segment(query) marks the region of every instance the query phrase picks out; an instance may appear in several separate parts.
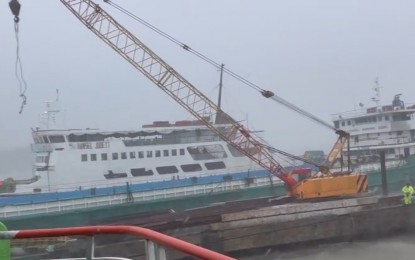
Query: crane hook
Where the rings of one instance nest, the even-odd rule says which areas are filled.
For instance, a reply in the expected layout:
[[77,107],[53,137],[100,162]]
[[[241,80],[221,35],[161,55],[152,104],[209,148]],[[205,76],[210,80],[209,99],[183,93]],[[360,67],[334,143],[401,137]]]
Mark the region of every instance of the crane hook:
[[15,16],[14,19],[15,23],[18,23],[19,21],[19,15],[21,6],[18,0],[12,0],[9,2],[9,6],[11,10],[13,15]]

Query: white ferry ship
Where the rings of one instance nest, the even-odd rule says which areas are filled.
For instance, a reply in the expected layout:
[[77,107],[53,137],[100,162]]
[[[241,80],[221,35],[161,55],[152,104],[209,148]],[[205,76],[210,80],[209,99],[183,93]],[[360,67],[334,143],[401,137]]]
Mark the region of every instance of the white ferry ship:
[[385,151],[386,163],[386,168],[392,168],[399,167],[407,163],[407,159],[415,154],[415,121],[414,117],[415,109],[415,104],[405,104],[401,98],[401,94],[395,95],[392,101],[389,105],[382,105],[380,97],[380,87],[376,84],[374,88],[376,95],[372,99],[376,104],[376,106],[367,108],[360,102],[359,109],[333,115],[333,121],[335,128],[343,130],[350,133],[350,155],[354,169],[357,170],[367,172],[380,170],[379,155],[379,151]]
[[[35,142],[32,146],[32,151],[36,153],[35,172],[35,177],[32,183],[23,185],[17,185],[16,193],[37,193],[71,191],[80,191],[93,188],[100,192],[107,191],[120,186],[125,188],[127,182],[134,191],[137,184],[145,189],[162,189],[174,184],[179,185],[199,184],[214,179],[226,180],[241,179],[237,176],[243,174],[244,178],[258,176],[255,172],[259,171],[261,176],[267,176],[264,171],[255,166],[250,160],[228,145],[198,121],[179,121],[171,124],[167,121],[158,121],[137,131],[123,131],[105,132],[93,129],[79,130],[33,130],[32,135]],[[223,126],[225,132],[227,127]]]
[[[15,180],[11,178],[2,181],[0,189],[0,215],[3,219],[34,215],[57,213],[63,214],[75,210],[83,210],[87,211],[131,203],[140,204],[138,212],[169,209],[173,210],[204,206],[213,203],[272,195],[275,191],[273,186],[281,182],[222,140],[199,121],[188,120],[171,123],[167,121],[158,121],[133,131],[102,131],[95,129],[69,129],[61,130],[53,129],[59,111],[55,102],[47,102],[47,110],[43,113],[45,129],[39,127],[31,130],[34,142],[31,147],[35,157],[33,178],[25,180]],[[108,217],[115,212],[119,215],[126,214],[123,210],[114,210]],[[227,131],[230,126],[220,125],[222,131]],[[78,224],[92,224],[79,222]]]

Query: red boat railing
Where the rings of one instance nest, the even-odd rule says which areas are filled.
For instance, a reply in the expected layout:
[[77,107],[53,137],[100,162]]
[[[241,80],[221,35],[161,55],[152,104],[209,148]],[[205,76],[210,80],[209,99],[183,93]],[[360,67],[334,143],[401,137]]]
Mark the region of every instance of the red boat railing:
[[25,230],[15,231],[0,231],[0,239],[9,239],[7,240],[18,239],[49,238],[54,237],[83,236],[87,236],[92,237],[91,250],[87,250],[87,255],[83,258],[75,258],[78,259],[109,259],[107,260],[123,259],[127,260],[127,258],[107,257],[94,257],[94,251],[95,245],[94,240],[94,236],[104,234],[125,234],[138,236],[144,238],[146,241],[146,256],[148,260],[167,260],[165,248],[170,248],[191,256],[206,260],[235,260],[235,259],[184,241],[146,228],[130,226],[88,226],[84,227],[75,227],[67,228],[45,229]]

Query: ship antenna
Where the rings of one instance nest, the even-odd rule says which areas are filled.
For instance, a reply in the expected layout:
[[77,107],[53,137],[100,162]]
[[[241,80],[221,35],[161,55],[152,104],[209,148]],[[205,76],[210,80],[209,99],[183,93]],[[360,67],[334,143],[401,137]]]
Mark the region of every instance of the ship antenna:
[[379,84],[378,78],[376,78],[374,82],[375,84],[373,88],[376,94],[375,97],[372,98],[372,100],[376,103],[377,111],[380,112],[382,111],[381,102],[381,98],[380,89],[382,88]]
[[40,118],[40,122],[45,126],[47,130],[50,130],[51,126],[56,127],[56,115],[60,112],[59,105],[59,91],[57,88],[56,92],[56,96],[55,101],[46,101],[45,104],[46,108],[44,112],[41,114]]

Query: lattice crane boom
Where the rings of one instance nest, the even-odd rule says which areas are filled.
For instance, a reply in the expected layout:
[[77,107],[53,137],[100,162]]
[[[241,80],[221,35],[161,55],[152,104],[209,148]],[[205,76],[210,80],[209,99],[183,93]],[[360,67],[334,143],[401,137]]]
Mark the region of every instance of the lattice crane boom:
[[[212,131],[237,150],[267,170],[273,175],[278,177],[292,188],[297,184],[297,181],[284,171],[283,167],[275,160],[270,152],[241,124],[225,113],[214,103],[151,50],[136,37],[121,25],[97,4],[89,0],[60,0],[85,26],[93,32],[132,65],[141,72],[162,90],[193,115],[200,120]],[[210,119],[219,115],[221,118],[221,123],[230,125],[230,130],[223,131],[223,128],[215,126]]]

